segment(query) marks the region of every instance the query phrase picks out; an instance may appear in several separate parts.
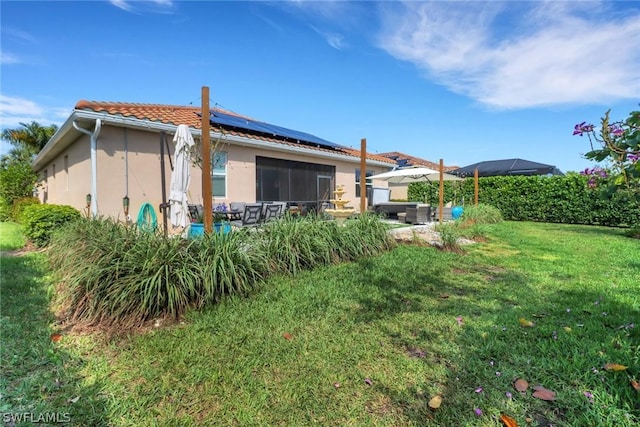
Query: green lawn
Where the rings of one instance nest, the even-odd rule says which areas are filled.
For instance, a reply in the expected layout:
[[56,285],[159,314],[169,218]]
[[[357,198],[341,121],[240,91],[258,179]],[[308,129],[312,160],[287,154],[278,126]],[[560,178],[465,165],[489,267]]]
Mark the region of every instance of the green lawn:
[[[596,227],[508,222],[489,227],[489,241],[467,247],[464,254],[445,253],[429,247],[403,245],[379,257],[269,280],[258,293],[247,299],[231,299],[202,312],[192,312],[178,325],[156,328],[145,334],[103,341],[98,334],[64,334],[60,343],[50,341],[54,320],[47,308],[47,296],[53,288],[41,253],[15,258],[2,257],[2,374],[0,411],[67,412],[73,425],[164,426],[213,425],[498,426],[501,412],[510,415],[522,426],[632,426],[640,420],[640,393],[632,387],[631,380],[640,380],[640,241],[623,237],[620,230]],[[521,378],[556,392],[556,401],[544,401],[514,389],[513,382]],[[435,411],[426,405],[434,395],[442,396],[442,406]],[[625,371],[604,371],[606,362],[629,366]],[[519,317],[535,322],[533,327],[520,327]]]
[[23,247],[25,243],[25,239],[22,233],[21,226],[15,223],[5,222],[0,222],[0,251],[9,251],[19,249]]

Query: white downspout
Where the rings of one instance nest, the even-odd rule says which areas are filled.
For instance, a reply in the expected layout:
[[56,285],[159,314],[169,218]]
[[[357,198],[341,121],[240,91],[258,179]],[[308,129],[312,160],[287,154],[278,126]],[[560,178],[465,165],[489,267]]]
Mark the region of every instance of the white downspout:
[[89,136],[90,140],[91,176],[91,213],[94,218],[98,215],[97,184],[97,140],[101,127],[101,119],[96,119],[94,131],[91,132],[77,125],[76,121],[74,119],[73,125],[75,129]]

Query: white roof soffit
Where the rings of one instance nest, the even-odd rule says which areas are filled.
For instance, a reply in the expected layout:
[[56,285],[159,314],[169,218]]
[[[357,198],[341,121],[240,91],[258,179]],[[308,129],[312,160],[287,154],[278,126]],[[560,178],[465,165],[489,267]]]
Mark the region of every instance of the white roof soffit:
[[[33,168],[37,170],[66,146],[62,146],[59,150],[54,150],[60,140],[67,139],[69,144],[81,134],[73,127],[73,120],[92,120],[101,119],[104,125],[117,125],[157,132],[164,131],[173,134],[177,130],[177,125],[155,122],[128,117],[112,115],[103,113],[79,110],[75,110],[32,162]],[[223,134],[216,132],[210,132],[213,139],[222,137],[225,142],[237,145],[260,148],[283,152],[301,154],[356,163],[360,163],[360,158],[351,155],[328,152],[302,146],[295,146],[258,140],[250,138]],[[367,164],[374,166],[391,167],[391,163],[375,160],[367,159]],[[191,128],[192,135],[201,137],[201,130]],[[74,132],[76,136],[69,140],[68,132]]]

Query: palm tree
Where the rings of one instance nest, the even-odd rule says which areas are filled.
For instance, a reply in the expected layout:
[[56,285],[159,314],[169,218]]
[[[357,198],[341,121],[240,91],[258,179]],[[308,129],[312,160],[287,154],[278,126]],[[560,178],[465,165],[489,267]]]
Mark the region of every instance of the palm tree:
[[36,154],[42,149],[59,128],[55,125],[44,126],[33,120],[30,124],[20,123],[21,128],[13,129],[6,129],[2,131],[1,138],[11,144],[18,149],[25,148],[32,154]]

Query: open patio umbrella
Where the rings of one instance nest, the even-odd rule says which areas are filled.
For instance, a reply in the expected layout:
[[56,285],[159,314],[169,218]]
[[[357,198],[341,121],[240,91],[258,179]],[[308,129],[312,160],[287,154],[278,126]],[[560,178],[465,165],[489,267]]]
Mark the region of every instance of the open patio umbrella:
[[171,176],[169,202],[170,204],[170,221],[173,226],[180,226],[185,227],[190,223],[188,206],[187,193],[191,177],[190,172],[190,148],[194,145],[194,141],[187,125],[182,124],[177,127],[176,133],[173,140],[175,144],[175,165]]
[[[410,167],[408,168],[400,168],[380,174],[367,177],[368,179],[379,180],[383,180],[392,183],[401,183],[405,184],[417,182],[434,181],[439,182],[440,178],[440,173],[439,171],[424,167]],[[443,181],[462,181],[463,179],[451,174],[445,173],[443,175]]]
[[441,184],[439,189],[440,193],[440,202],[439,207],[440,219],[442,219],[442,213],[443,209],[442,202],[442,181],[462,181],[465,179],[446,173],[441,173],[438,171],[424,167],[408,167],[406,168],[400,168],[380,174],[367,177],[369,179],[376,180],[383,180],[392,183],[399,183],[406,184],[418,182],[438,182]]

